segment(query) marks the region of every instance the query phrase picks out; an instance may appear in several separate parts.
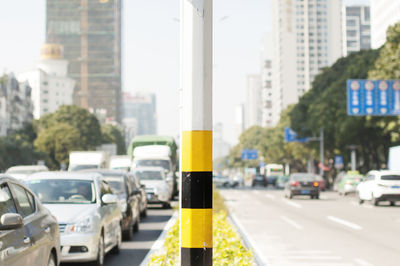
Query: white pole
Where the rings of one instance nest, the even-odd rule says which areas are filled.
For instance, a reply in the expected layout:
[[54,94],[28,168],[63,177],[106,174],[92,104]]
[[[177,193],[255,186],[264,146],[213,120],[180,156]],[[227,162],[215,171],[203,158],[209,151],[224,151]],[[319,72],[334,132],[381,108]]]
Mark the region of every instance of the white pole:
[[352,149],[351,154],[351,170],[354,171],[356,170],[356,150],[354,149]]
[[212,4],[213,0],[181,0],[181,68],[182,110],[181,117],[182,143],[181,150],[182,158],[181,165],[182,173],[180,205],[180,243],[181,265],[189,266],[202,265],[212,265],[212,140]]

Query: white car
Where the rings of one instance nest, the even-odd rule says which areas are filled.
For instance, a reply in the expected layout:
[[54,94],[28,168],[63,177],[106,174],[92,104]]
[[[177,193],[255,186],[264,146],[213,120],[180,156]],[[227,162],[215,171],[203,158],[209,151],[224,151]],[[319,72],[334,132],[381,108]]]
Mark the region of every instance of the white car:
[[170,200],[172,196],[173,190],[173,177],[166,177],[164,169],[160,167],[141,167],[140,168],[136,168],[133,172],[138,179],[139,179],[141,184],[145,185],[148,203],[151,204],[162,204],[164,208],[170,208]]
[[13,177],[17,179],[25,179],[30,175],[34,173],[46,171],[50,170],[44,165],[17,165],[19,166],[14,166],[7,169],[6,174]]
[[109,251],[115,253],[119,252],[122,240],[122,233],[121,226],[122,216],[120,208],[118,206],[118,199],[116,195],[112,194],[111,189],[108,184],[104,181],[101,175],[96,173],[45,172],[35,174],[29,177],[26,182],[31,189],[58,220],[60,232],[61,250],[61,262],[85,262],[94,261],[96,265],[103,265],[105,254]]
[[389,201],[391,206],[395,205],[395,201],[400,201],[400,172],[383,170],[381,171],[371,171],[367,174],[365,179],[357,186],[357,190],[360,204],[367,200],[376,206],[382,201]]

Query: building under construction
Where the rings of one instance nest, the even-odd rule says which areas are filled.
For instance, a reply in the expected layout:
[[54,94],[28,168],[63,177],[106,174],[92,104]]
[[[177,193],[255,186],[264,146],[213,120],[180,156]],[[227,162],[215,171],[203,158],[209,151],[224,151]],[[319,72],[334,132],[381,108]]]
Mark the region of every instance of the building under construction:
[[47,0],[46,17],[46,38],[48,43],[60,43],[64,48],[64,58],[69,61],[68,75],[76,80],[76,86],[74,94],[74,100],[75,104],[88,109],[97,114],[105,115],[108,120],[121,121],[121,4],[122,0]]

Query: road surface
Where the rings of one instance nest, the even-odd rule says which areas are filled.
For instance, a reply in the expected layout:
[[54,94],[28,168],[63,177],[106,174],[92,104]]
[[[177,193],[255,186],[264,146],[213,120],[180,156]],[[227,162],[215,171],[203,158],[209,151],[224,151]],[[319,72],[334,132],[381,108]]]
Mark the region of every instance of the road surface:
[[322,192],[320,200],[311,200],[307,197],[295,198],[291,200],[284,198],[283,191],[264,189],[227,189],[221,191],[232,214],[242,231],[246,233],[248,240],[254,247],[264,265],[285,266],[297,265],[306,266],[396,266],[400,265],[400,205],[391,207],[387,205],[385,206],[374,207],[367,203],[360,206],[354,196],[340,197],[334,192]]

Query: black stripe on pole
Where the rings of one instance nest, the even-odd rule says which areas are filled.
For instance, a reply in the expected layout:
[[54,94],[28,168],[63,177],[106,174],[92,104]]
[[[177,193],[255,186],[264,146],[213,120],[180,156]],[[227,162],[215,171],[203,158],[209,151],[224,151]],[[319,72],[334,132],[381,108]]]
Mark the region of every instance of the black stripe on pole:
[[182,172],[182,208],[193,209],[212,209],[212,172]]
[[190,265],[193,266],[199,266],[212,265],[212,248],[181,248],[181,258],[182,266]]

